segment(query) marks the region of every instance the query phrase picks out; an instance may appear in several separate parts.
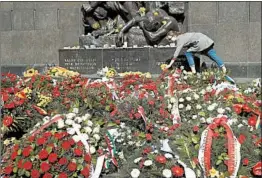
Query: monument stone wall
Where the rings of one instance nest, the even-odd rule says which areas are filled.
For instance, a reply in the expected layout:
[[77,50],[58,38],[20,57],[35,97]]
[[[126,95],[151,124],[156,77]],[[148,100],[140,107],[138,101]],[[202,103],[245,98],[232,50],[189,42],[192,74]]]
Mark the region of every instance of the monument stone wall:
[[[47,63],[59,63],[59,50],[66,46],[75,46],[79,45],[79,37],[83,34],[82,19],[82,15],[80,9],[83,2],[0,2],[0,55],[2,71],[10,70],[11,68],[16,69],[30,65],[41,65]],[[261,2],[188,2],[187,7],[188,16],[186,22],[189,31],[196,31],[203,32],[215,40],[215,48],[219,56],[221,56],[228,66],[239,78],[254,77],[259,77],[261,74]],[[202,57],[203,61],[210,62],[210,60]]]

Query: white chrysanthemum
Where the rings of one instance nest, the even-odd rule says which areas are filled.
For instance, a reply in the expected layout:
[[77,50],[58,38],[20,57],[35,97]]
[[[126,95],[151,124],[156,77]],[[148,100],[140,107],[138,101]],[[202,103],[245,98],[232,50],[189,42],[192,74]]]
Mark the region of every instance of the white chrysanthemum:
[[196,105],[196,109],[200,110],[201,108],[202,110],[202,106],[198,104]]
[[124,155],[122,150],[121,152],[118,153],[118,155],[120,159],[124,159]]
[[173,97],[171,97],[170,100],[171,103],[175,103],[176,101],[177,100]]
[[210,118],[210,117],[206,119],[206,121],[209,125],[210,124],[213,122],[214,118]]
[[185,106],[183,104],[179,104],[179,109],[181,109]]
[[172,105],[170,104],[168,104],[168,109],[171,109],[172,107]]
[[82,118],[83,117],[76,117],[75,120],[77,123],[81,123],[83,121]]
[[143,158],[141,157],[137,158],[134,160],[134,163],[137,163]]
[[133,169],[131,172],[131,174],[132,178],[138,178],[140,174],[140,171],[137,169]]
[[94,146],[91,146],[90,149],[90,153],[93,154],[97,151],[96,150]]
[[73,111],[72,112],[77,114],[78,112],[79,114],[79,108],[73,108]]
[[81,134],[81,138],[82,136],[84,140],[88,140],[89,138],[89,136],[88,135],[84,133],[85,134]]
[[199,95],[195,94],[193,96],[195,100],[198,100],[200,98]]
[[150,160],[146,160],[144,163],[145,166],[150,166],[154,163]]
[[72,137],[73,139],[76,143],[80,141],[80,137],[77,135],[75,135]]
[[126,128],[125,123],[121,122],[120,125],[121,128],[125,128],[125,126]]
[[169,159],[173,158],[172,154],[168,153],[167,152],[164,156],[168,159]]
[[191,110],[191,106],[189,105],[186,106],[186,111],[187,111]]
[[92,115],[90,113],[86,113],[83,117],[82,115],[82,120],[85,121],[91,119]]
[[239,128],[243,127],[244,125],[243,124],[239,124],[238,127]]
[[222,108],[218,108],[217,111],[219,114],[223,114],[225,111],[226,110]]
[[191,101],[191,97],[186,97],[187,102],[188,101]]
[[166,178],[171,178],[172,177],[172,173],[171,170],[167,169],[165,169],[162,171],[162,175]]
[[72,128],[67,128],[67,133],[71,135],[75,134],[75,130]]
[[200,120],[201,123],[205,123],[206,121],[204,117],[201,117]]
[[65,124],[70,125],[71,125],[75,122],[74,121],[70,119],[66,119]]
[[87,127],[84,128],[84,129],[87,134],[91,134],[92,130],[91,128],[87,126]]
[[193,115],[192,118],[193,119],[197,119],[197,115]]
[[61,119],[60,119],[57,124],[59,129],[63,128],[65,125],[63,120]]
[[74,123],[73,126],[73,127],[77,129],[81,129],[81,125],[79,124]]
[[186,76],[184,76],[183,79],[186,80],[189,78]]
[[98,142],[100,140],[100,136],[98,134],[94,134],[93,136]]
[[216,108],[212,105],[209,105],[207,109],[208,111],[212,111]]
[[130,145],[133,145],[135,143],[132,141],[128,141],[129,146]]
[[67,115],[66,113],[66,118],[68,119],[72,119],[77,115],[74,113],[68,113]]
[[93,133],[99,133],[100,131],[100,127],[98,126],[93,129]]
[[87,124],[90,128],[91,127],[93,126],[93,122],[89,120],[88,120]]
[[180,97],[179,102],[184,102],[184,100],[185,99],[181,98]]

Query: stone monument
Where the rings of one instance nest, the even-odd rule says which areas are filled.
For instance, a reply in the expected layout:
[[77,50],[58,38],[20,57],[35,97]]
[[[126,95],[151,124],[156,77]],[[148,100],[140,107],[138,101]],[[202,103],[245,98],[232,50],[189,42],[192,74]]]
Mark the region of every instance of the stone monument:
[[[153,74],[158,74],[161,72],[159,66],[172,56],[175,50],[175,44],[169,44],[165,38],[167,33],[171,30],[180,31],[185,31],[187,24],[185,23],[186,11],[184,2],[136,2],[132,1],[114,2],[97,2],[94,1],[83,4],[81,8],[83,16],[83,25],[85,29],[85,33],[79,39],[80,49],[59,49],[59,66],[67,68],[91,76],[95,75],[98,70],[104,67],[114,67],[118,72],[133,71],[150,72]],[[181,56],[174,65],[178,67],[182,65],[186,66],[187,62],[182,53]]]

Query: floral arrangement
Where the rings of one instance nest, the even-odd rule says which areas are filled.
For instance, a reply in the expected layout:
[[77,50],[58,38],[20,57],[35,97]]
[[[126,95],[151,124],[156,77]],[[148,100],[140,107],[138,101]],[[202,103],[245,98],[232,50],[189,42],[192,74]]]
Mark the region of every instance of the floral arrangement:
[[[3,177],[17,177],[21,176],[34,177],[89,177],[96,173],[104,175],[116,173],[116,176],[127,175],[134,178],[141,177],[164,177],[168,178],[177,177],[185,177],[189,178],[198,177],[261,177],[261,135],[260,131],[261,125],[261,84],[257,81],[244,85],[233,85],[226,82],[224,74],[217,70],[207,70],[201,74],[195,75],[182,69],[175,69],[171,71],[166,71],[157,78],[138,72],[133,72],[122,74],[118,73],[113,69],[105,68],[99,72],[105,79],[92,81],[79,75],[59,75],[53,70],[43,74],[36,72],[25,72],[31,74],[20,78],[12,74],[3,74],[1,93],[1,101],[3,117],[2,135],[4,144],[2,164],[1,166]],[[64,156],[68,162],[61,166],[59,162]],[[117,80],[113,78],[121,76]]]

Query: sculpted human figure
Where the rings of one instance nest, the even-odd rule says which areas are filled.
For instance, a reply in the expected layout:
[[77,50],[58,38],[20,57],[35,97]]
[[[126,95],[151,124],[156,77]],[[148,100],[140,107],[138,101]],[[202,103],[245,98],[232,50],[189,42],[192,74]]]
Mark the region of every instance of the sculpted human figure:
[[124,42],[123,41],[124,34],[132,27],[137,25],[142,29],[148,44],[152,45],[159,44],[165,37],[169,31],[179,31],[179,27],[177,21],[174,17],[168,15],[164,10],[160,9],[155,9],[148,11],[150,12],[145,13],[146,9],[144,8],[140,8],[139,13],[138,12],[134,18],[133,18],[122,28],[117,37],[116,44],[118,46],[122,46]]

